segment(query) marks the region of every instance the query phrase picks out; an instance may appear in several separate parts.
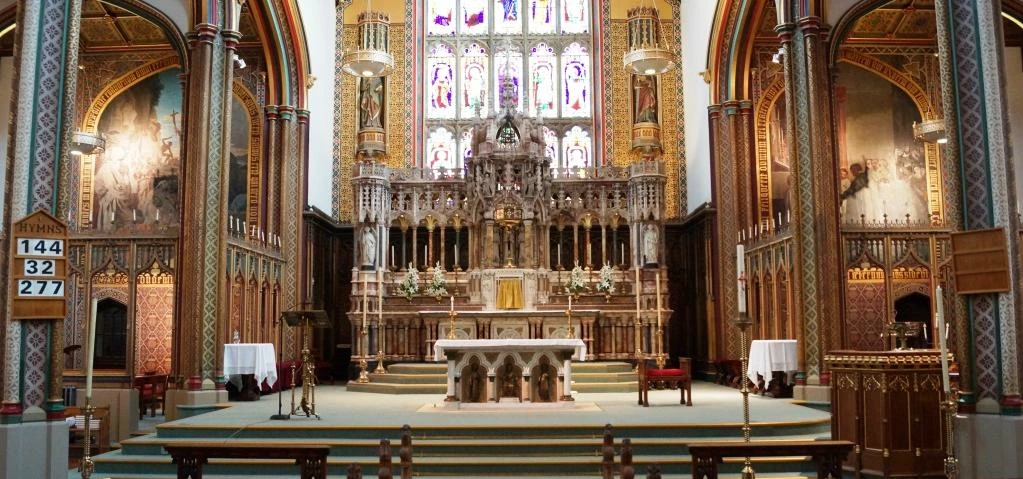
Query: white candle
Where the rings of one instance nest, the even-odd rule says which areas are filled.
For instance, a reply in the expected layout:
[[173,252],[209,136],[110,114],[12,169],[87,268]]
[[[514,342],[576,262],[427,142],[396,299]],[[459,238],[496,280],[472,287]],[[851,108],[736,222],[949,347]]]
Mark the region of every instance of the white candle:
[[568,310],[571,311],[572,307],[572,296],[570,293],[568,296]]
[[429,267],[428,249],[428,245],[424,245],[423,251],[424,249],[423,257],[423,261],[426,266]]
[[368,297],[368,278],[363,274],[363,304],[362,327],[365,332],[367,325],[367,319]]
[[640,316],[640,295],[641,291],[640,276],[640,271],[638,265],[635,268],[635,282],[636,310],[637,320]]
[[454,262],[455,266],[460,266],[459,263],[459,245],[456,243],[454,251]]
[[949,377],[948,354],[946,342],[946,326],[944,318],[943,293],[940,284],[936,289],[935,293],[936,309],[936,323],[938,327],[939,337],[939,346],[942,375],[942,383],[945,394],[949,394],[950,390]]
[[786,215],[786,224],[792,223],[791,222],[791,210],[787,210]]
[[557,262],[559,266],[562,264],[561,261],[561,244],[559,243],[557,247]]
[[744,247],[741,243],[736,246],[737,264],[737,285],[738,313],[747,313],[746,297],[744,268],[745,270],[744,257],[745,259]]
[[86,366],[86,398],[91,399],[92,395],[94,356],[96,325],[96,321],[98,305],[98,299],[93,299],[91,309],[88,325],[88,336]]
[[450,297],[450,311],[454,311],[454,298],[452,294]]
[[625,264],[624,256],[625,256],[624,244],[621,244],[621,260],[620,264],[623,265]]
[[393,244],[391,247],[391,260],[390,262],[392,266],[395,266],[396,265],[395,258],[395,247]]
[[661,326],[661,296],[660,279],[660,275],[659,270],[655,278],[656,299],[657,317],[657,327],[660,328]]
[[137,221],[137,213],[136,209],[133,209],[132,212],[132,216],[133,216],[132,220],[133,222]]
[[378,271],[378,279],[377,287],[378,297],[378,315],[379,323],[382,324],[382,307],[383,287],[384,273],[382,269]]
[[157,208],[155,218],[158,222],[160,218],[160,210],[158,209]]

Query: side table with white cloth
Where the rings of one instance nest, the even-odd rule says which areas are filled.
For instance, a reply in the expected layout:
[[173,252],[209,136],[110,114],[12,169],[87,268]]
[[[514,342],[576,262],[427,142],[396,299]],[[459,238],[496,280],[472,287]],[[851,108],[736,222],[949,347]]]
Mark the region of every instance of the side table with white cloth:
[[[273,343],[241,343],[239,344],[224,344],[224,376],[240,390],[239,400],[259,400],[258,390],[264,379],[271,386],[277,382],[277,370],[275,350]],[[247,383],[247,375],[252,375],[254,382],[253,386]]]
[[[762,395],[769,391],[773,397],[779,397],[785,395],[782,390],[788,390],[787,384],[789,380],[785,378],[775,378],[774,372],[784,373],[787,378],[792,378],[794,373],[798,370],[797,347],[797,341],[793,339],[783,339],[781,340],[755,340],[751,343],[748,361],[747,375],[750,380],[759,387]],[[758,373],[762,378],[767,387],[758,382]]]

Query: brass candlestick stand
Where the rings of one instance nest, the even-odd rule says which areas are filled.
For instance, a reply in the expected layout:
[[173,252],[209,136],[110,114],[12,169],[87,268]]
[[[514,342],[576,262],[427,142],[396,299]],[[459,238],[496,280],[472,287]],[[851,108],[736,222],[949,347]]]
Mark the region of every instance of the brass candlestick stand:
[[663,327],[659,326],[655,334],[656,338],[656,345],[652,349],[656,351],[655,360],[656,364],[659,369],[663,369],[666,364],[667,355],[663,351]]
[[456,339],[455,326],[455,319],[458,314],[456,311],[452,310],[449,313],[449,320],[448,329],[446,337],[451,340]]
[[954,438],[954,420],[957,410],[956,391],[953,389],[947,394],[942,406],[946,428],[946,443],[945,447],[946,457],[944,461],[944,466],[945,474],[948,479],[957,479],[958,475],[958,461],[955,455]]
[[[749,401],[749,392],[747,372],[748,366],[748,347],[746,337],[747,330],[753,323],[746,312],[740,312],[738,317],[735,321],[735,325],[739,328],[740,332],[741,369],[740,372],[741,392],[743,399],[743,427],[742,427],[744,442],[749,443],[751,430],[750,424]],[[750,458],[748,455],[744,460],[744,466],[741,472],[742,479],[755,479],[755,473],[752,467]]]
[[567,339],[571,339],[575,337],[574,326],[572,320],[572,311],[571,306],[566,310],[567,324]]
[[91,423],[94,412],[94,409],[91,403],[91,397],[87,397],[84,415],[84,434],[83,457],[79,469],[82,479],[90,479],[95,467],[91,455]]
[[385,358],[384,354],[382,350],[378,350],[377,355],[377,365],[375,369],[374,368],[374,373],[381,374],[385,374],[386,371],[383,365],[384,358]]
[[359,361],[360,373],[356,383],[364,384],[369,382],[368,374],[367,371],[368,367],[366,350],[368,349],[368,332],[364,326],[361,333],[362,335],[362,340],[364,347],[362,348],[362,356]]

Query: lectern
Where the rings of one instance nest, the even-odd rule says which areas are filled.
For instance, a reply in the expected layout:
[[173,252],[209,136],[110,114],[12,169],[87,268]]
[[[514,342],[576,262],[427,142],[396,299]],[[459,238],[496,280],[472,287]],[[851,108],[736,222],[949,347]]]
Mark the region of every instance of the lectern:
[[[310,346],[313,328],[323,328],[329,326],[329,318],[324,310],[296,310],[282,313],[282,321],[292,327],[298,326],[302,327],[303,348],[301,352],[302,374],[302,397],[297,409],[295,405],[295,397],[294,384],[292,384],[292,405],[290,414],[295,415],[298,408],[308,417],[313,416],[320,419],[315,410],[315,362],[312,356]],[[294,381],[294,371],[292,371],[292,381]]]

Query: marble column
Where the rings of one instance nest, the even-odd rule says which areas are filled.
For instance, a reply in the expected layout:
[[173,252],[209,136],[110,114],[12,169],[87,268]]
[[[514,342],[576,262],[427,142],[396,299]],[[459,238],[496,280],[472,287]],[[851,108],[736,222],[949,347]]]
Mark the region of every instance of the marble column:
[[[959,357],[968,358],[965,365],[972,374],[963,378],[961,402],[966,410],[1019,416],[1023,408],[1020,392],[1020,352],[1019,318],[1021,314],[1019,251],[1019,218],[1013,210],[1017,200],[1014,185],[1012,156],[1008,142],[1009,132],[1003,53],[1004,37],[1002,29],[1001,0],[958,1],[940,0],[934,3],[937,17],[943,107],[948,141],[945,149],[946,163],[961,170],[958,175],[944,175],[954,181],[945,188],[958,189],[962,194],[958,221],[964,231],[1001,228],[1010,253],[1008,258],[1010,291],[1001,293],[973,294],[966,296],[966,316],[958,321],[965,324],[959,328]],[[954,216],[954,210],[949,210],[948,218]]]

